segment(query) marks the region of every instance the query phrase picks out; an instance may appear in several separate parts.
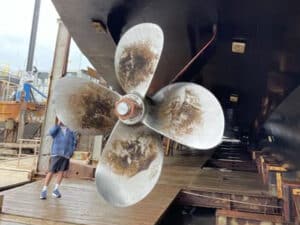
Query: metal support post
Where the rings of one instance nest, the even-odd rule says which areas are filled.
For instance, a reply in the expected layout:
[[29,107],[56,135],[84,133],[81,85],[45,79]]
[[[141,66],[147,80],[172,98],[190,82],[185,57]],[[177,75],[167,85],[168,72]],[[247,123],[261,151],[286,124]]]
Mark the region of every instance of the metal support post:
[[28,54],[26,70],[27,72],[31,72],[32,71],[34,54],[36,39],[38,24],[39,18],[39,14],[41,1],[39,0],[35,0],[34,12],[33,16],[31,32],[29,47]]

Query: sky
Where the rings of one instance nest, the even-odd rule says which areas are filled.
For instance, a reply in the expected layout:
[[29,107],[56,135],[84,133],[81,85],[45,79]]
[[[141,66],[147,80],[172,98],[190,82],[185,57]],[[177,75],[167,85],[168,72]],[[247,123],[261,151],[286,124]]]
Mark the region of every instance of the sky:
[[[26,66],[29,44],[34,5],[35,0],[1,0],[0,3],[1,10],[0,17],[0,70],[9,67],[10,71],[26,70]],[[41,4],[38,29],[35,52],[34,59],[34,64],[38,69],[39,71],[50,72],[51,70],[54,52],[58,25],[57,20],[59,17],[54,6],[50,0],[41,0]],[[68,71],[77,71],[80,69],[86,69],[90,64],[83,54],[80,51],[74,42],[72,40],[71,45],[70,54],[68,64]]]

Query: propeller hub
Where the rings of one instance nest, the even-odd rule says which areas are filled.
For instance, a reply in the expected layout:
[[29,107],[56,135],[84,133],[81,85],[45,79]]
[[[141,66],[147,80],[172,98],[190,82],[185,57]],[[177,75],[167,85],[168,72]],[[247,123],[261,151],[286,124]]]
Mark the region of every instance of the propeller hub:
[[118,103],[116,107],[117,113],[121,116],[126,116],[130,111],[130,106],[127,102],[124,101],[120,102],[119,105]]
[[142,99],[139,95],[135,94],[128,94],[124,96],[121,99],[115,103],[115,113],[118,118],[124,123],[130,125],[137,124],[135,123],[141,122],[144,116],[145,112],[145,107],[144,103]]

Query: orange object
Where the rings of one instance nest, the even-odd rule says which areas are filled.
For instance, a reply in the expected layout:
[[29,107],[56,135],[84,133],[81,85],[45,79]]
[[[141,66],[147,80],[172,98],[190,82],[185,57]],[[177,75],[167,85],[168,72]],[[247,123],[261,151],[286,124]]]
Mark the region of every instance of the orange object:
[[0,122],[3,122],[9,119],[13,119],[13,120],[17,121],[19,120],[19,116],[21,108],[21,104],[20,102],[10,101],[0,101]]
[[[0,122],[4,122],[8,120],[9,119],[13,119],[14,121],[18,121],[19,119],[20,112],[22,108],[22,104],[21,102],[11,101],[0,101]],[[44,115],[45,111],[45,104],[27,103],[23,103],[23,107],[26,107],[26,110],[28,110],[35,113],[35,115],[39,117]]]

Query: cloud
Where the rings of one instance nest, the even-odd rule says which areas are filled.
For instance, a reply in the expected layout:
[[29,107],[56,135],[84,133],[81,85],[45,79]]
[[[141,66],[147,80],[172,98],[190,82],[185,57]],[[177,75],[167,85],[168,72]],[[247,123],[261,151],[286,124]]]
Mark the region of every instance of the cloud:
[[[35,0],[11,0],[9,1],[2,1],[0,4],[2,10],[0,16],[0,43],[1,47],[0,52],[0,65],[8,64],[13,71],[20,70],[25,70],[26,66],[30,35],[34,4]],[[51,70],[55,46],[58,25],[57,20],[59,17],[51,1],[52,0],[42,0],[41,5],[38,29],[35,52],[34,65],[41,71],[49,71]],[[70,65],[68,66],[69,70],[75,70],[80,68],[85,68],[89,63],[87,59],[82,55],[76,46],[72,43],[70,51]]]

